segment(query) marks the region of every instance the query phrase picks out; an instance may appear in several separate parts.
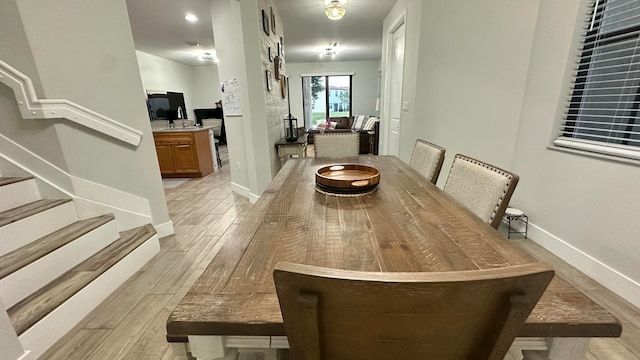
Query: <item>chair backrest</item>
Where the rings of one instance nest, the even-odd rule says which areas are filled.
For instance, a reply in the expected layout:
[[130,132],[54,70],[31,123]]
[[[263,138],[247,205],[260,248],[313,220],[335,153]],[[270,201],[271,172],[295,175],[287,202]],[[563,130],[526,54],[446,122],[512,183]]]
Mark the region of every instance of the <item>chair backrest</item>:
[[437,182],[442,166],[446,149],[434,144],[417,138],[409,165],[434,184]]
[[221,135],[222,120],[220,119],[211,119],[210,122],[210,126],[213,126],[214,128],[212,130],[215,137],[220,137]]
[[293,360],[365,360],[414,359],[445,360],[502,360],[526,319],[553,277],[554,271],[544,263],[538,263],[483,270],[423,273],[382,273],[350,271],[287,263],[277,263],[274,273],[275,284]]
[[314,147],[315,157],[354,157],[359,155],[359,134],[357,133],[345,132],[347,133],[324,133],[316,134],[314,138]]
[[457,153],[454,159],[446,182],[443,191],[448,194],[497,230],[519,179],[518,175],[472,158]]

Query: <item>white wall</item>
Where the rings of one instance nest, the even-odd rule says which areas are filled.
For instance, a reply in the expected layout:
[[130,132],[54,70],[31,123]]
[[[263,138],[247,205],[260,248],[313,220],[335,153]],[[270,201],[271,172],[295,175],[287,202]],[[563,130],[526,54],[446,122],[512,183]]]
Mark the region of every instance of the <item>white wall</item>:
[[[44,97],[68,99],[141,131],[143,135],[139,148],[126,145],[101,134],[65,121],[19,121],[13,134],[18,142],[23,137],[28,139],[24,146],[36,143],[33,147],[42,157],[77,177],[145,198],[150,201],[154,225],[164,224],[170,222],[168,214],[147,113],[125,2],[102,0],[80,3],[70,0],[43,3],[35,0],[16,1],[19,14],[13,13],[7,16],[20,16],[24,27],[23,32],[29,42],[31,53],[20,51],[25,63],[33,63],[38,71],[34,73],[30,67],[22,68],[20,63],[14,65],[40,83]],[[48,144],[52,145],[50,153],[43,149]],[[20,36],[9,41],[23,41]],[[23,45],[17,44],[15,50],[23,49]],[[42,132],[37,132],[37,127],[47,128]]]
[[146,96],[146,90],[152,90],[182,92],[184,96],[189,118],[195,120],[194,109],[215,107],[215,102],[221,100],[222,96],[220,89],[220,82],[218,78],[218,70],[216,65],[190,66],[136,50],[136,53],[140,74],[145,92],[144,96]]
[[[403,98],[410,99],[412,76],[415,80],[415,99],[409,113],[403,113],[403,132],[409,131],[401,156],[406,161],[416,138],[423,138],[448,148],[439,185],[444,183],[454,154],[461,152],[515,171],[522,177],[510,203],[529,214],[531,238],[636,305],[640,306],[640,247],[637,243],[637,235],[640,231],[640,192],[636,190],[640,179],[637,163],[615,161],[559,151],[549,147],[558,125],[568,91],[570,70],[575,61],[577,18],[581,21],[586,11],[586,0],[550,0],[528,1],[489,0],[480,4],[472,0],[452,4],[445,0],[433,0],[422,4],[419,37],[419,56],[408,45]],[[406,7],[410,25],[415,4],[409,0],[400,0],[392,12]],[[414,72],[410,64],[414,55],[418,63]],[[409,25],[407,42],[413,32]]]
[[[455,154],[462,153],[504,167],[511,166],[518,127],[518,115],[522,104],[537,13],[538,0],[497,0],[481,1],[465,0],[461,3],[444,0],[434,0],[423,3],[416,99],[414,103],[416,116],[412,133],[424,134],[425,139],[447,148],[444,169],[448,169]],[[403,159],[410,155],[413,145],[411,139],[403,138]],[[446,178],[442,177],[439,183],[443,184]]]
[[541,0],[523,103],[512,168],[522,177],[511,202],[528,213],[533,224],[532,237],[573,265],[640,307],[640,247],[638,243],[640,203],[640,173],[637,162],[621,162],[557,151],[547,147],[556,131],[569,89],[570,67],[574,64],[576,52],[576,18],[581,26],[587,7],[586,0]]
[[188,119],[195,119],[194,113],[195,93],[193,68],[183,64],[140,51],[136,51],[137,60],[144,90],[143,95],[146,99],[146,91],[149,90],[179,92],[183,93],[187,110]]
[[205,66],[196,66],[192,68],[193,84],[193,109],[208,108],[214,108],[216,102],[222,100],[221,85],[218,76],[218,70],[216,65],[207,65]]
[[309,63],[287,63],[287,74],[290,80],[290,85],[291,111],[293,116],[297,117],[300,125],[302,124],[304,112],[302,98],[302,74],[325,74],[337,72],[353,72],[352,85],[352,114],[374,115],[377,114],[375,108],[376,100],[378,96],[378,77],[379,61],[345,62],[329,60],[323,62]]

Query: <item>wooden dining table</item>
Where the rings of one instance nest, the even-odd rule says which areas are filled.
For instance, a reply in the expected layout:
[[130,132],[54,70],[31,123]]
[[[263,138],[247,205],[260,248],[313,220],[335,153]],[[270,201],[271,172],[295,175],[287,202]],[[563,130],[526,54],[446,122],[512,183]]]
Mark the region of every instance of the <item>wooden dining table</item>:
[[[284,261],[342,269],[378,272],[434,272],[493,268],[535,262],[535,258],[477,217],[396,157],[366,155],[355,158],[305,158],[288,161],[261,196],[243,221],[174,310],[167,321],[167,340],[174,345],[174,353],[186,356],[187,347],[192,356],[200,360],[233,359],[242,351],[262,351],[268,359],[276,359],[288,344],[272,275],[275,264]],[[548,288],[520,331],[511,349],[522,350],[525,359],[578,360],[584,357],[590,337],[618,337],[621,333],[621,325],[615,317],[556,274]],[[364,196],[334,196],[321,193],[315,190],[315,171],[328,164],[358,163],[375,167],[380,172],[380,182],[376,192]]]

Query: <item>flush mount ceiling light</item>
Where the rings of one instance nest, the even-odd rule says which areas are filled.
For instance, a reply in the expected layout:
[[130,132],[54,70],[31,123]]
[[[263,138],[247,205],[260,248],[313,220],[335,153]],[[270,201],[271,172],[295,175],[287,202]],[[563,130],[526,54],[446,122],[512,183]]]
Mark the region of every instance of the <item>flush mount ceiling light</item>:
[[348,1],[344,0],[336,0],[328,1],[330,0],[325,0],[325,4],[326,6],[325,10],[325,14],[329,19],[334,20],[340,20],[346,14],[346,9],[343,5]]
[[209,52],[206,52],[201,55],[201,59],[207,61],[212,61],[216,63],[219,63],[219,59],[218,59],[216,51],[214,49],[213,53]]
[[185,17],[185,19],[189,22],[194,23],[198,21],[198,19],[195,15],[191,14],[187,14]]
[[335,57],[338,53],[338,48],[342,45],[338,43],[330,43],[329,46],[319,53],[319,56],[322,58],[326,56],[330,56],[331,58],[335,58]]

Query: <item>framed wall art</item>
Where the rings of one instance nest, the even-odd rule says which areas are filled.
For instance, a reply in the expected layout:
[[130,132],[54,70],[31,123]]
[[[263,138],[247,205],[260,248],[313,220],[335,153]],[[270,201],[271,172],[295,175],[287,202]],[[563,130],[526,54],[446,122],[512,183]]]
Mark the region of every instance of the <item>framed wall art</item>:
[[271,25],[271,29],[274,34],[276,34],[276,22],[274,12],[272,7],[270,7],[270,15]]
[[276,79],[280,80],[279,79],[282,72],[282,60],[280,56],[275,56],[274,59],[274,70]]
[[287,97],[287,88],[288,84],[287,83],[287,79],[284,74],[281,74],[280,77],[281,91],[281,95],[283,99]]
[[265,10],[262,10],[262,23],[263,31],[264,31],[266,35],[270,35],[269,23],[269,19],[267,14]]
[[266,85],[268,90],[268,91],[272,91],[273,87],[272,79],[272,75],[271,71],[267,70],[265,70]]
[[273,51],[272,53],[271,47],[268,47],[268,58],[270,62],[273,62],[274,60]]

